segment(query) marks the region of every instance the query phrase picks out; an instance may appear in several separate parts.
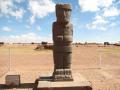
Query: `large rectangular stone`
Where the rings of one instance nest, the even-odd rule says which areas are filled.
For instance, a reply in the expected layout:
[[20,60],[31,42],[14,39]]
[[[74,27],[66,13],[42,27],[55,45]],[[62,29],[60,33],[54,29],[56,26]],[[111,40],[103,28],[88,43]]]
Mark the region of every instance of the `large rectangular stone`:
[[58,82],[46,81],[38,81],[38,83],[37,90],[92,90],[91,82],[88,81],[83,77],[79,74],[77,74],[73,76],[74,80],[75,81],[62,81]]
[[6,85],[11,85],[16,86],[20,85],[20,75],[7,75],[6,78]]

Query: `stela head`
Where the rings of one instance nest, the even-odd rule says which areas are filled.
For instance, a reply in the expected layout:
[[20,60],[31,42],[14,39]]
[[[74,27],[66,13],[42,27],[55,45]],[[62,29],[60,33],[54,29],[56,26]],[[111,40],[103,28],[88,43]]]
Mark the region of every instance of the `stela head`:
[[72,8],[70,4],[57,4],[56,7],[56,12],[57,22],[69,22],[70,20],[71,12]]

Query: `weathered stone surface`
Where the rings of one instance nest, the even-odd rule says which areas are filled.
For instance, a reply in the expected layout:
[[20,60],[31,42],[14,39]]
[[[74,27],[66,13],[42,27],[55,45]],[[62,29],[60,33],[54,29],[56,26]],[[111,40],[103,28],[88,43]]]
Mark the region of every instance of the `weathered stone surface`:
[[69,69],[55,69],[54,73],[52,74],[56,76],[52,76],[54,77],[53,81],[73,81],[72,74],[71,70]]
[[38,81],[38,83],[37,90],[92,90],[92,87],[90,86],[92,86],[90,82],[85,79],[82,75],[78,74],[74,74],[74,81],[69,82],[67,81],[68,82],[64,81],[58,82],[44,81],[46,80]]
[[54,44],[53,49],[54,67],[53,77],[52,75],[53,82],[54,81],[71,81],[73,80],[72,75],[71,68],[70,70],[71,66],[72,50],[72,44],[73,38],[72,40],[73,34],[73,26],[70,22],[71,11],[72,9],[70,4],[57,4],[56,7],[56,13],[57,21],[53,23],[53,40]]
[[21,85],[20,84],[20,75],[7,75],[6,78],[6,85],[15,86]]
[[71,10],[72,8],[70,4],[57,4],[56,7],[56,12],[57,22],[69,22],[71,14]]
[[59,46],[55,45],[54,48],[54,52],[57,53],[57,52],[60,53],[60,52],[64,54],[64,53],[71,52],[72,54],[72,46],[71,45],[67,46],[69,45],[65,46],[64,45],[62,46],[63,45]]

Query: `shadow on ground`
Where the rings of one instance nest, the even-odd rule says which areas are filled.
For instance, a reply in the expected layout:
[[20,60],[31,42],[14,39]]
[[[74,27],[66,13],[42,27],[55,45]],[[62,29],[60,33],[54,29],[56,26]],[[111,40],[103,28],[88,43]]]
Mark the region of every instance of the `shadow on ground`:
[[6,89],[4,90],[16,88],[16,90],[19,89],[25,89],[26,90],[27,89],[32,90],[36,90],[37,86],[37,84],[35,83],[23,83],[18,86],[11,86],[13,85],[9,86],[8,86],[4,84],[0,84],[0,90],[2,89],[2,90]]

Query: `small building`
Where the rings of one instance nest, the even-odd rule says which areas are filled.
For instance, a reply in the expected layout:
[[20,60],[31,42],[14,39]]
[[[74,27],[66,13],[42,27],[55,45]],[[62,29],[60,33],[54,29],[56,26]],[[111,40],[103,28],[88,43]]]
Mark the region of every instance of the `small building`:
[[108,42],[104,42],[105,47],[106,46],[111,44]]
[[41,44],[43,45],[47,45],[49,43],[47,42],[42,41]]
[[4,42],[0,42],[0,46],[4,45]]

